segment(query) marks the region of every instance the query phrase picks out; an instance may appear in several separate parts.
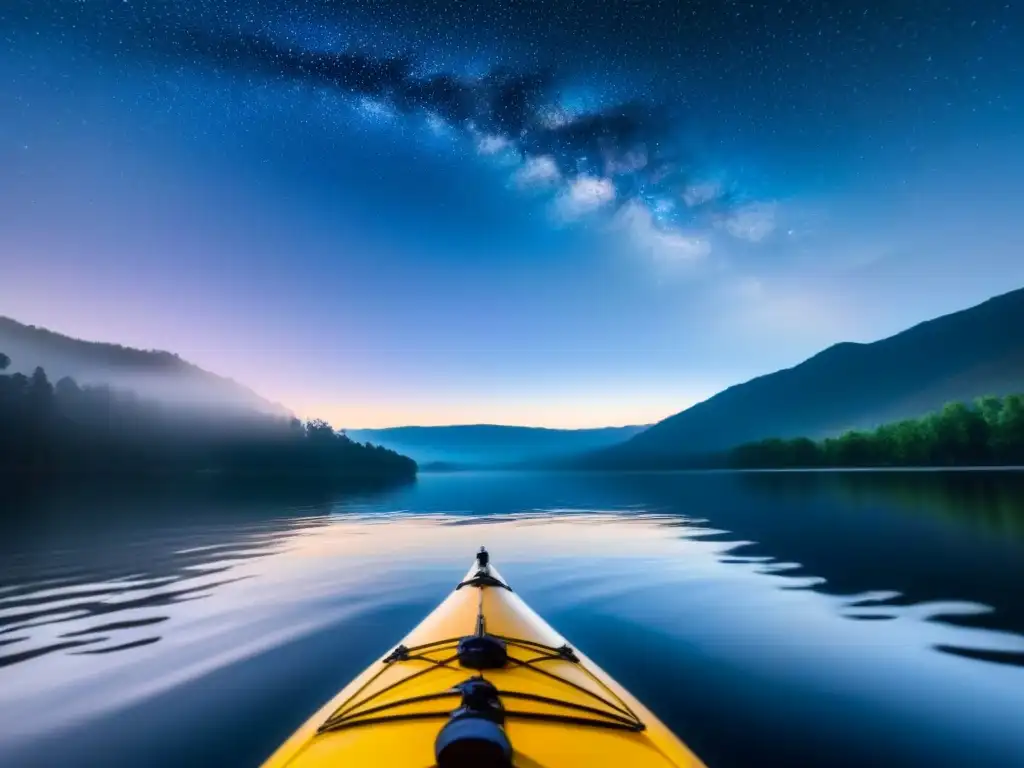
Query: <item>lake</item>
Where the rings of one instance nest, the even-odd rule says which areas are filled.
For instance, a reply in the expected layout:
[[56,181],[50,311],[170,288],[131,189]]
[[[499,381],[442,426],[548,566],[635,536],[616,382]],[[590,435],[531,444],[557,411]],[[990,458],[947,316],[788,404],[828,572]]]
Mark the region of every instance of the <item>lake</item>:
[[7,766],[256,766],[303,720],[366,665],[383,655],[457,583],[483,544],[503,574],[532,607],[647,704],[712,766],[778,765],[1024,766],[1024,474],[1015,472],[636,473],[632,474],[459,473],[422,475],[414,484],[373,493],[339,496],[64,493],[5,500],[0,533],[0,764]]

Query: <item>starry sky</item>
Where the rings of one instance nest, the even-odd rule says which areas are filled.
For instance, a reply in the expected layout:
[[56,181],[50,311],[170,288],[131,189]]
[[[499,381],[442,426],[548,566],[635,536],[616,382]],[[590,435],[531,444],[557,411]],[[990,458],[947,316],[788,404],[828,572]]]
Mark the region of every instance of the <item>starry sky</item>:
[[309,416],[320,415],[342,428],[479,422],[574,427],[653,422],[737,382],[790,365],[839,340],[870,341],[1024,284],[1024,3],[1012,1],[874,0],[478,0],[5,0],[0,18],[0,314],[85,338],[174,351]]

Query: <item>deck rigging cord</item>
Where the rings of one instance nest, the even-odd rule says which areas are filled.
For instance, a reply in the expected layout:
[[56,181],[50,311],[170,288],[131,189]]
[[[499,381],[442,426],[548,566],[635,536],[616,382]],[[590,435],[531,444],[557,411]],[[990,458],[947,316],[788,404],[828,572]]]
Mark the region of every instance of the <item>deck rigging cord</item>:
[[[480,589],[474,635],[443,639],[409,647],[400,644],[382,660],[382,667],[365,681],[317,730],[321,733],[386,722],[437,718],[449,720],[438,735],[439,745],[447,731],[470,725],[469,721],[488,720],[500,726],[507,719],[522,719],[639,732],[645,729],[644,723],[615,692],[583,665],[573,649],[567,644],[557,647],[519,638],[487,633],[484,611],[484,590],[492,587],[512,590],[490,573],[488,553],[482,548],[477,557],[478,569],[472,578],[460,583],[456,589],[471,586]],[[506,668],[511,665],[539,674],[584,694],[594,700],[595,706],[565,701],[523,691],[499,689],[486,679],[484,670]],[[475,670],[476,674],[456,685],[437,692],[403,698],[368,707],[374,701],[408,682],[440,669],[461,673],[467,669]],[[398,664],[423,663],[428,665],[362,698],[357,698],[383,674]],[[539,666],[544,662],[570,662],[598,686],[602,694]],[[460,698],[461,708],[421,712],[393,712],[397,708],[429,701]],[[536,703],[566,709],[567,713],[537,712],[504,709],[503,699]],[[447,651],[454,652],[435,658],[427,654],[443,654]]]

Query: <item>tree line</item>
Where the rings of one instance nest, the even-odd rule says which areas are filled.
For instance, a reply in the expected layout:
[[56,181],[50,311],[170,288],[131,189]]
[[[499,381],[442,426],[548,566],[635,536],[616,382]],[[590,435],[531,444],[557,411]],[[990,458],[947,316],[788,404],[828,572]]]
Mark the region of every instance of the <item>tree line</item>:
[[921,417],[884,425],[869,431],[851,430],[838,437],[815,441],[804,437],[792,439],[769,439],[742,445],[730,451],[730,465],[739,468],[874,467],[895,466],[987,466],[1024,464],[1024,395],[1010,395],[1005,397],[986,396],[971,403],[949,403],[941,410]]
[[181,407],[139,397],[135,393],[102,385],[82,386],[68,376],[52,384],[43,368],[37,367],[31,376],[4,373],[12,363],[8,356],[0,353],[0,473],[30,482],[49,482],[71,477],[139,477],[199,475],[225,479],[265,482],[384,481],[414,477],[417,467],[413,460],[377,445],[356,443],[321,419],[305,421],[262,414],[246,408]]

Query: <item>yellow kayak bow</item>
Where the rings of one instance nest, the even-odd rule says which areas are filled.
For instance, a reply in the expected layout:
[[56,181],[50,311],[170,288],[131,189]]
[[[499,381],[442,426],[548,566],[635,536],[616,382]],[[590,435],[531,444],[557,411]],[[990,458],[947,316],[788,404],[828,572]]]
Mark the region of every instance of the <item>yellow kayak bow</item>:
[[509,588],[482,547],[471,569],[454,591],[389,653],[368,668],[301,726],[266,762],[263,768],[360,768],[374,766],[402,768],[568,768],[704,766],[674,734],[626,690],[555,631]]

